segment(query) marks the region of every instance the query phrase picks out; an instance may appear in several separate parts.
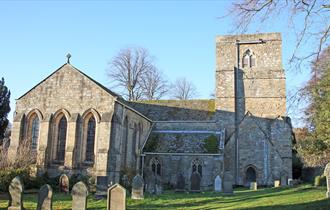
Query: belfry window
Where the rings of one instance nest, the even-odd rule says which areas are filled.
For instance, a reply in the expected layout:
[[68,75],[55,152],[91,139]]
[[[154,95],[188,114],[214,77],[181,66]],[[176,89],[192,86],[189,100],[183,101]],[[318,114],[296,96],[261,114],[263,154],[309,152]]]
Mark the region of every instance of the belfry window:
[[85,161],[92,162],[94,161],[94,151],[95,137],[95,133],[96,125],[95,120],[93,116],[91,116],[88,121],[87,126],[86,144],[85,157]]
[[250,68],[255,66],[256,65],[256,61],[254,53],[252,53],[248,48],[248,51],[247,49],[243,55],[242,62],[242,66],[243,68],[247,67],[251,67]]
[[60,120],[59,119],[57,134],[57,139],[56,156],[56,160],[60,162],[63,162],[65,157],[65,149],[66,143],[67,125],[67,121],[65,117],[66,116],[62,116]]

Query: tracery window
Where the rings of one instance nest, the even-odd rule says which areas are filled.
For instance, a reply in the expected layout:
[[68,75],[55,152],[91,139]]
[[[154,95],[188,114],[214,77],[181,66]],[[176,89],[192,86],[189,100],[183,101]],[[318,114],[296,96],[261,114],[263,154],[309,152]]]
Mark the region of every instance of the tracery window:
[[159,158],[153,158],[151,161],[151,169],[154,174],[157,175],[161,176],[161,165],[158,159]]
[[94,153],[95,137],[96,123],[94,118],[91,114],[91,116],[88,121],[87,126],[86,142],[85,153],[85,161],[89,162],[93,162],[94,160]]
[[56,154],[55,159],[60,162],[64,162],[65,154],[66,139],[67,129],[67,121],[64,115],[63,115],[59,121],[58,123],[57,130],[57,141]]
[[255,66],[256,65],[256,61],[254,53],[250,52],[252,51],[248,49],[248,51],[247,49],[243,55],[242,62],[242,64],[243,68],[247,67],[251,67],[250,68]]
[[197,159],[196,159],[192,161],[192,173],[193,173],[197,171],[200,175],[201,177],[202,175],[202,165],[203,165],[201,160]]

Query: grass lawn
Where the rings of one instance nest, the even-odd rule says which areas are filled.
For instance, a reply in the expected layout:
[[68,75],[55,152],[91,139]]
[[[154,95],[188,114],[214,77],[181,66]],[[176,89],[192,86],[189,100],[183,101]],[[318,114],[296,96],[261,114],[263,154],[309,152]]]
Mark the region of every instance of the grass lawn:
[[[146,195],[144,200],[135,200],[127,199],[127,209],[196,209],[210,210],[221,209],[279,209],[302,210],[319,209],[330,210],[330,199],[325,198],[326,187],[320,187],[316,188],[309,185],[302,185],[294,188],[270,188],[260,189],[257,191],[252,191],[242,188],[235,190],[234,195],[225,195],[221,193],[210,192],[200,193],[176,193],[168,191],[159,196]],[[71,196],[63,194],[57,193],[53,196],[53,210],[69,210],[71,207]],[[99,200],[95,200],[92,194],[88,198],[88,209],[106,209],[106,199]],[[36,209],[37,194],[24,194],[24,207],[27,209]],[[6,209],[7,203],[7,196],[3,194],[0,194],[0,209]]]

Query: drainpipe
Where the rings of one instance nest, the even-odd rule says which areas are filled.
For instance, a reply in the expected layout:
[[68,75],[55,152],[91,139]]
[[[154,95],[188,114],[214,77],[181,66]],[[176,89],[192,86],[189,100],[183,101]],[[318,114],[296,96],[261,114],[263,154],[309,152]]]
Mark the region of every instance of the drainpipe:
[[239,182],[239,137],[238,139],[239,133],[239,123],[240,121],[238,113],[240,111],[239,108],[239,101],[240,99],[238,95],[238,85],[239,85],[238,81],[239,77],[240,61],[240,45],[249,44],[260,44],[265,43],[265,41],[261,39],[257,40],[251,41],[244,41],[236,40],[235,45],[236,43],[236,68],[234,74],[234,90],[235,98],[234,96],[235,106],[235,133],[234,131],[235,145],[235,171],[234,175],[235,177],[235,181],[238,186]]

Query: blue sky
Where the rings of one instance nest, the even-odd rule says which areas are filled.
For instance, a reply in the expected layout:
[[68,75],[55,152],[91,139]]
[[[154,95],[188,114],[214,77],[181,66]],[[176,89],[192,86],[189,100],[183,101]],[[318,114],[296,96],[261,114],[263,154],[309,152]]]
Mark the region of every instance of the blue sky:
[[[172,81],[179,77],[186,77],[195,84],[199,93],[199,98],[209,98],[215,83],[215,35],[229,34],[232,29],[232,23],[230,18],[221,19],[217,18],[224,15],[228,12],[231,1],[93,1],[45,1],[0,1],[0,77],[4,77],[7,85],[12,92],[11,103],[12,110],[15,110],[15,100],[67,61],[65,57],[69,51],[72,56],[71,63],[104,85],[109,86],[105,71],[111,58],[122,48],[133,46],[143,46],[155,57],[156,65]],[[289,31],[283,17],[279,16],[275,23],[262,28],[253,27],[249,32],[282,32],[283,40],[283,54],[284,68],[288,70],[287,61],[294,48],[294,38]],[[309,78],[307,73],[293,72],[289,71],[287,75],[287,90],[293,90]],[[12,111],[9,117],[12,121]],[[299,123],[294,119],[294,125]]]

